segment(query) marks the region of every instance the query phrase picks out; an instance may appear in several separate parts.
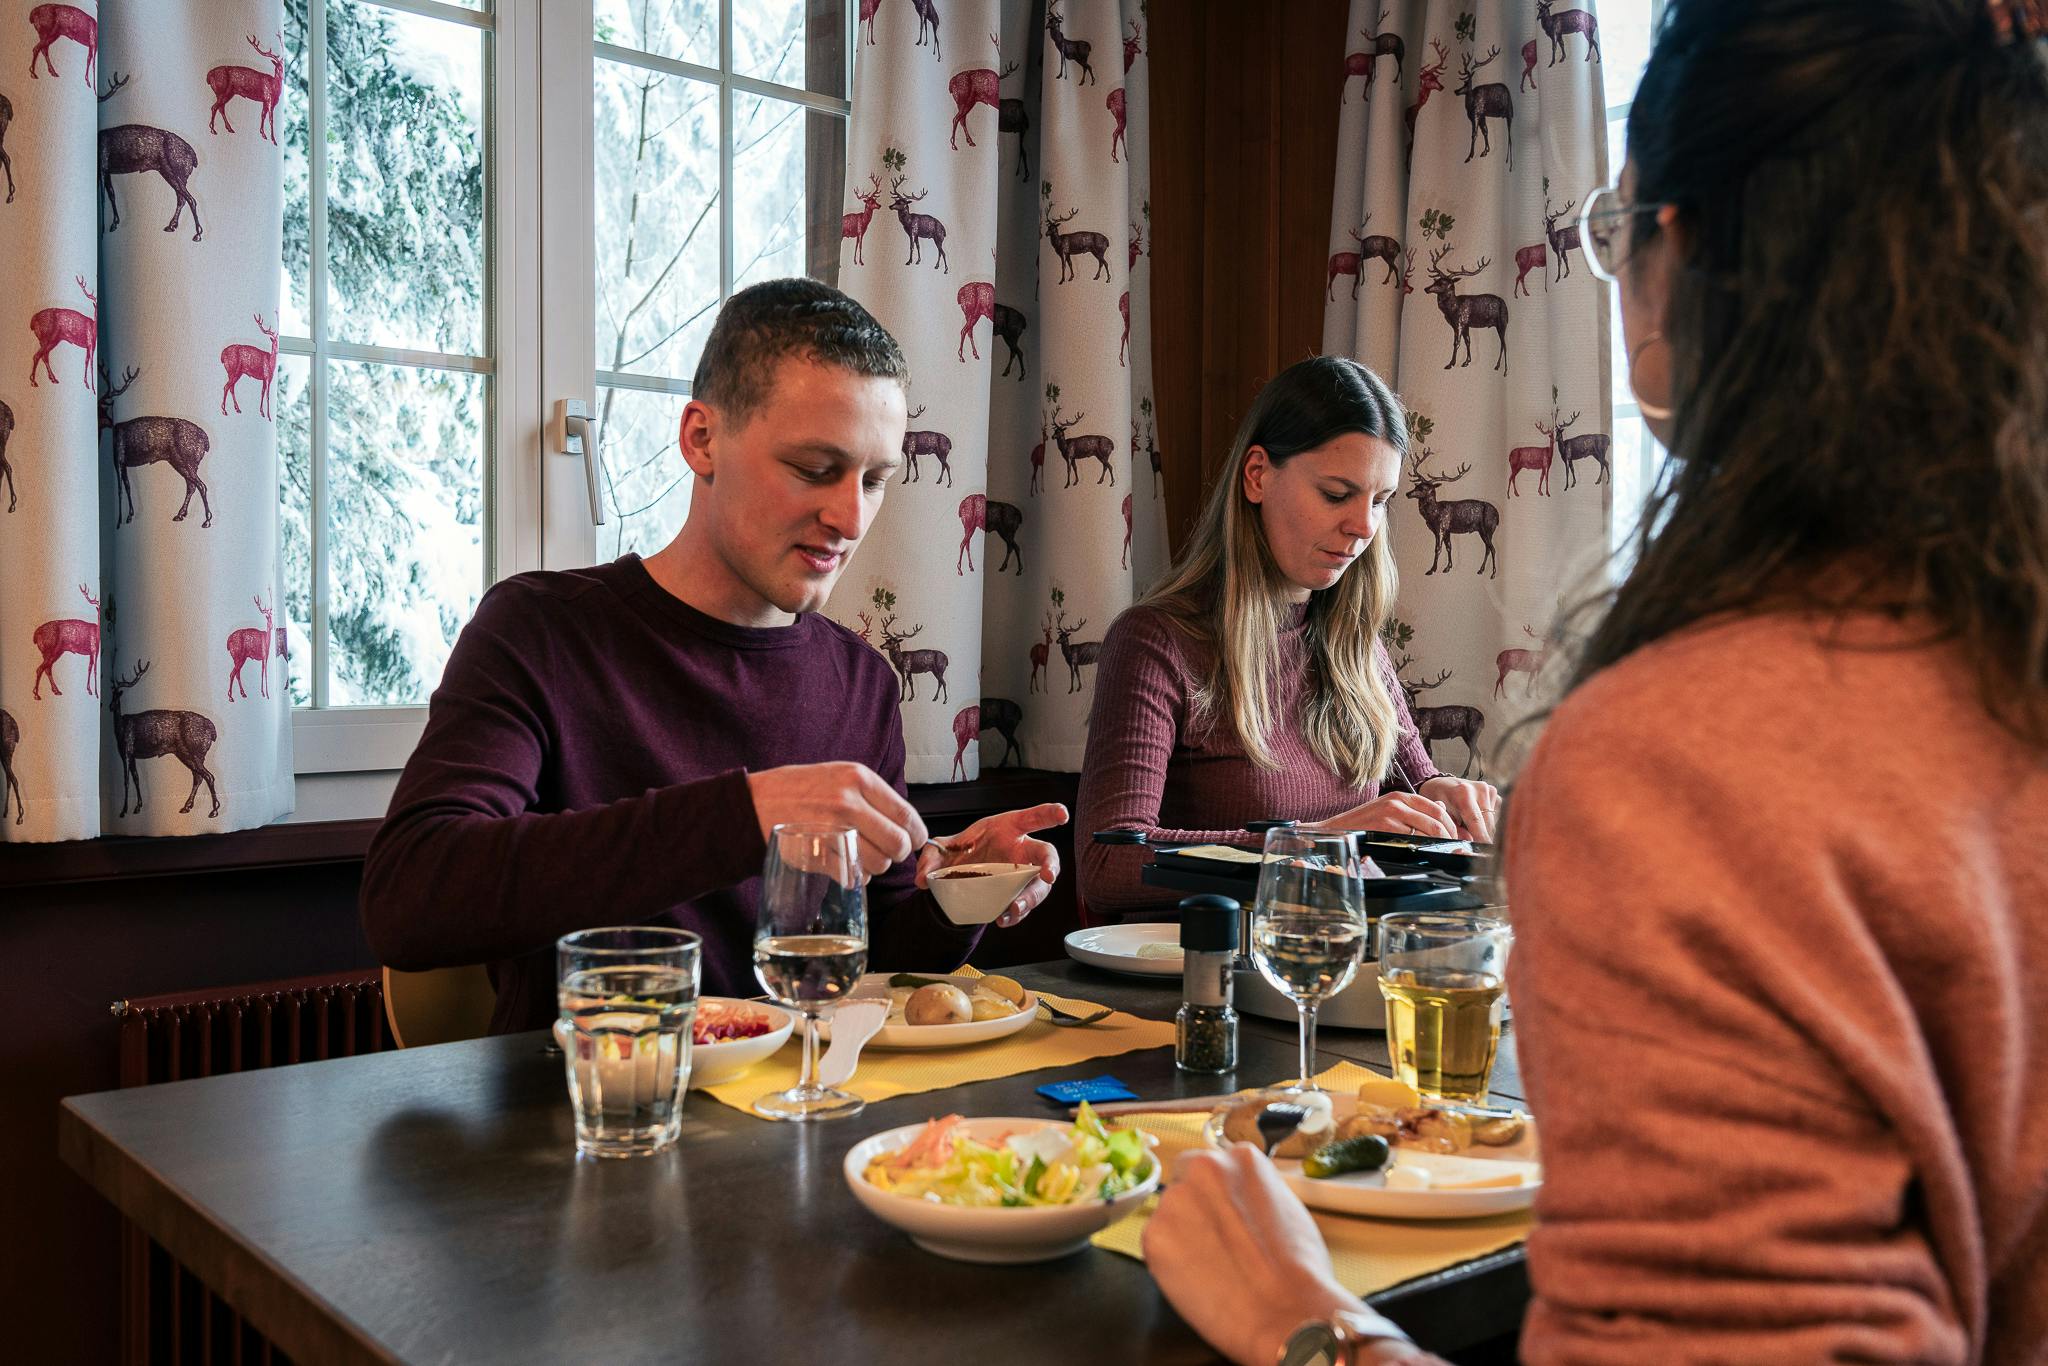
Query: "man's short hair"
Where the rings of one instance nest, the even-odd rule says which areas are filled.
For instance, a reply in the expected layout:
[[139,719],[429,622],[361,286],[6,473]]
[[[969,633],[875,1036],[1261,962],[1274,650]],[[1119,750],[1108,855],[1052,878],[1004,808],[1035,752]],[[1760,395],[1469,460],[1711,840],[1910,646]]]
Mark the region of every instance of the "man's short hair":
[[767,400],[777,364],[786,357],[799,356],[869,377],[891,379],[908,389],[908,365],[896,340],[861,304],[835,288],[809,278],[785,278],[752,285],[730,296],[717,316],[695,372],[692,397],[715,407],[734,422],[743,422]]

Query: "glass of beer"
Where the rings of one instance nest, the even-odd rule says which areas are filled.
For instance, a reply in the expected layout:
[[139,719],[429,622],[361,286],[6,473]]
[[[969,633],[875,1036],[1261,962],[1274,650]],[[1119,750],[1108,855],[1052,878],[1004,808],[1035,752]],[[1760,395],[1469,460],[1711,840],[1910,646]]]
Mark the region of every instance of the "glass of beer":
[[1380,920],[1379,986],[1385,1001],[1389,1052],[1397,1077],[1426,1097],[1483,1104],[1488,1094],[1502,1020],[1505,967],[1513,937],[1505,921],[1465,914],[1414,912],[1387,915]]
[[816,1082],[818,1017],[851,992],[865,971],[868,948],[865,890],[855,831],[845,827],[808,824],[777,824],[770,833],[753,948],[755,975],[771,999],[802,1014],[802,1060],[798,1085],[754,1101],[753,1111],[764,1118],[800,1122],[853,1116],[865,1106],[861,1097]]

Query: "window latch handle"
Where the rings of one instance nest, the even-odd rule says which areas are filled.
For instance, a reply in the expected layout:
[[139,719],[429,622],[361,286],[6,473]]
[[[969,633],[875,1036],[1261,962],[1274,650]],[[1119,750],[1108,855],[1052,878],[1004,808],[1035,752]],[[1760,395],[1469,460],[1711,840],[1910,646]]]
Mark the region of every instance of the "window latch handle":
[[550,424],[550,446],[561,453],[582,456],[592,522],[599,527],[606,523],[599,487],[597,465],[599,454],[596,430],[591,423],[588,405],[584,400],[574,398],[556,401],[553,420]]

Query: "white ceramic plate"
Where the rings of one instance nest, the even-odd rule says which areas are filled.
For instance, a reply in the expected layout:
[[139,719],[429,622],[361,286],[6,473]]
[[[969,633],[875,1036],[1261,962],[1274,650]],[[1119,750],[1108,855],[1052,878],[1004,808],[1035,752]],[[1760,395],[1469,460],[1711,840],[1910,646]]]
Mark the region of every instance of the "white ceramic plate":
[[1180,977],[1183,971],[1183,961],[1180,957],[1163,958],[1139,956],[1138,949],[1147,944],[1179,944],[1180,926],[1176,923],[1133,923],[1091,927],[1072,932],[1065,937],[1065,949],[1071,958],[1088,965],[1134,975]]
[[[907,1198],[875,1187],[864,1178],[865,1169],[875,1157],[908,1145],[926,1128],[921,1123],[879,1133],[852,1146],[843,1162],[844,1177],[856,1198],[875,1215],[908,1233],[916,1244],[940,1256],[977,1263],[1012,1264],[1051,1260],[1083,1249],[1095,1233],[1137,1210],[1158,1185],[1159,1165],[1156,1156],[1144,1182],[1112,1200],[1043,1208],[969,1208]],[[965,1120],[963,1132],[988,1143],[1006,1135],[1065,1125],[1065,1121],[994,1117]]]
[[[913,1050],[946,1048],[982,1044],[1009,1037],[1028,1027],[1036,1018],[1039,998],[1027,989],[1024,1002],[1016,1014],[991,1020],[948,1025],[911,1026],[904,1024],[887,1024],[864,1045],[868,1048]],[[847,999],[889,999],[888,974],[865,974]],[[950,982],[972,996],[977,979],[973,977],[915,973],[932,981]],[[820,1036],[829,1039],[829,1020],[821,1023]]]
[[771,1016],[779,1021],[776,1027],[760,1036],[693,1046],[690,1085],[693,1089],[730,1080],[779,1050],[790,1036],[798,1015],[773,1004],[719,997],[702,997],[698,1009],[711,1004]]
[[[1458,1154],[1437,1154],[1399,1146],[1392,1149],[1391,1163],[1425,1168],[1438,1180],[1478,1180],[1509,1170],[1520,1170],[1525,1178],[1521,1186],[1460,1190],[1406,1190],[1386,1188],[1384,1172],[1356,1173],[1318,1180],[1302,1176],[1298,1159],[1275,1159],[1275,1164],[1290,1187],[1310,1207],[1332,1213],[1405,1220],[1430,1220],[1466,1218],[1520,1210],[1531,1206],[1542,1181],[1535,1122],[1532,1117],[1520,1141],[1504,1147],[1473,1146]],[[1222,1131],[1223,1117],[1219,1112],[1204,1125],[1203,1138],[1212,1147],[1225,1147]],[[1356,1111],[1356,1096],[1336,1092],[1333,1096],[1335,1115],[1340,1121]]]

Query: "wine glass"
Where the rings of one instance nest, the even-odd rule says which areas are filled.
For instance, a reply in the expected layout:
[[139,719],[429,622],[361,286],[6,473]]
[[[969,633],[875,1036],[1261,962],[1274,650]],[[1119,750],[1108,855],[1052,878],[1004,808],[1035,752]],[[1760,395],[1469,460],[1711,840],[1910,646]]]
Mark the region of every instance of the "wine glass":
[[1342,991],[1353,979],[1367,941],[1363,862],[1353,832],[1302,826],[1269,828],[1252,917],[1252,958],[1260,973],[1277,989],[1295,1001],[1300,1016],[1300,1079],[1294,1090],[1316,1093],[1315,1034],[1317,1009],[1322,1002]]
[[849,1116],[859,1113],[866,1103],[859,1097],[815,1083],[817,1019],[825,1008],[848,995],[863,974],[868,956],[866,902],[855,831],[847,828],[812,824],[778,824],[770,830],[754,944],[754,972],[771,999],[803,1014],[803,1053],[798,1086],[756,1099],[752,1110],[767,1119],[801,1121]]

